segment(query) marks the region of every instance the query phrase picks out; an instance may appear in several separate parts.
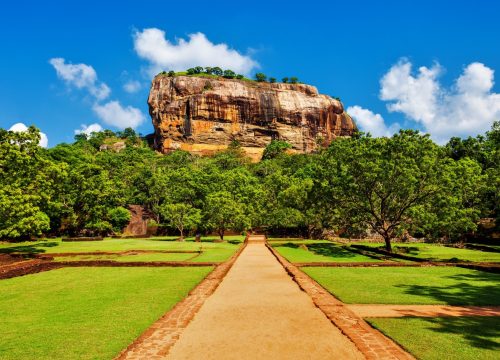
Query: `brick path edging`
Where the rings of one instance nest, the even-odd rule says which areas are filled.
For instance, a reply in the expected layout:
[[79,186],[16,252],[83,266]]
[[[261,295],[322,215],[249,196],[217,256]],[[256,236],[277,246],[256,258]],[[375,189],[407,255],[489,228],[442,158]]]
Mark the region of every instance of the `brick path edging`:
[[363,354],[368,359],[387,359],[402,360],[400,359],[414,360],[414,357],[408,353],[390,339],[386,337],[381,333],[373,328],[361,318],[347,308],[343,302],[333,296],[315,281],[289,262],[267,243],[268,248],[277,259],[300,288],[309,295],[314,303],[341,332],[348,337]]
[[178,303],[169,311],[153,324],[131,344],[119,353],[114,360],[122,360],[126,359],[131,360],[146,360],[161,359],[165,357],[206,300],[216,289],[246,246],[246,241],[235,254],[227,261],[219,265],[211,272],[192,290],[191,290],[186,298]]

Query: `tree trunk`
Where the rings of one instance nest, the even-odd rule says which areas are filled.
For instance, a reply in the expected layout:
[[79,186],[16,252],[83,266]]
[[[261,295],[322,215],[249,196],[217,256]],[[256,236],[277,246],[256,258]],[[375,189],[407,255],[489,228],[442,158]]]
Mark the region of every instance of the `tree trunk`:
[[180,241],[184,241],[184,236],[183,232],[184,234],[183,229],[182,227],[181,229],[179,229],[181,234],[179,240]]
[[222,230],[219,230],[219,232],[220,240],[223,241],[224,239],[224,232],[226,231]]
[[392,252],[391,238],[387,235],[385,236],[384,237],[386,251],[393,253]]

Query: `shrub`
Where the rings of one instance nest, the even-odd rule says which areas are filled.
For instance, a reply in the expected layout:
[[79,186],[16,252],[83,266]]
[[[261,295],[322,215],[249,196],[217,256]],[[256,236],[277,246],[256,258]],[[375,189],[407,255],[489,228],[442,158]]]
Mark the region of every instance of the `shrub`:
[[276,83],[276,78],[272,77],[270,77],[269,80],[270,83]]
[[284,83],[288,83],[289,79],[288,77],[284,77],[283,79],[282,77],[282,82]]
[[175,76],[175,72],[172,70],[171,69],[168,73],[169,78],[170,77],[174,77]]
[[240,79],[240,80],[244,78],[245,77],[241,74],[237,74],[236,77],[236,79]]
[[290,79],[290,83],[295,84],[297,84],[299,81],[300,80],[296,77],[291,77]]

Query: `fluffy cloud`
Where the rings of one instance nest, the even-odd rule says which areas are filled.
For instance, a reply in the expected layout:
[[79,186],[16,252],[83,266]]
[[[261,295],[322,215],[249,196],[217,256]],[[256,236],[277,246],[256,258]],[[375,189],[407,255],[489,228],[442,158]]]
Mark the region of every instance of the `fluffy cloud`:
[[111,101],[101,105],[96,103],[93,107],[93,110],[101,120],[105,123],[116,127],[120,129],[123,129],[128,127],[135,128],[141,124],[145,119],[144,114],[138,109],[131,106],[124,107],[117,101]]
[[356,105],[347,108],[347,112],[353,117],[359,127],[365,132],[369,132],[372,136],[377,137],[382,137],[384,136],[389,137],[399,130],[400,127],[399,124],[395,123],[389,126],[386,125],[383,118],[380,114],[376,114],[369,110]]
[[[25,124],[21,123],[16,123],[8,129],[9,131],[18,132],[23,132],[28,130],[28,128]],[[40,133],[40,139],[39,146],[46,148],[48,145],[48,139],[45,133],[41,132]]]
[[65,58],[53,58],[48,61],[55,69],[59,78],[65,81],[69,86],[73,86],[79,89],[85,89],[98,100],[102,100],[108,97],[111,91],[109,87],[104,83],[98,81],[97,74],[93,67],[82,63],[80,64],[76,64],[66,63]]
[[131,93],[135,93],[141,89],[141,87],[142,87],[140,82],[135,80],[129,80],[131,81],[127,81],[123,86],[123,88],[126,92]]
[[95,132],[99,132],[103,130],[102,126],[96,123],[89,125],[82,124],[80,129],[74,130],[75,134],[85,134],[88,136]]
[[381,80],[380,99],[390,102],[387,107],[390,112],[399,112],[421,125],[436,141],[443,143],[453,136],[473,136],[485,132],[490,128],[492,123],[500,118],[500,94],[492,92],[494,81],[494,71],[483,64],[477,62],[469,64],[451,87],[446,88],[439,82],[438,78],[443,69],[437,64],[430,68],[420,67],[416,75],[412,73],[412,65],[408,60],[403,59],[391,68]]
[[248,74],[253,68],[258,67],[258,63],[248,56],[240,54],[237,50],[231,49],[225,43],[215,44],[208,40],[206,36],[202,33],[196,33],[188,35],[189,40],[179,39],[173,43],[166,39],[164,30],[154,28],[149,28],[141,31],[136,31],[133,36],[134,40],[134,47],[138,56],[146,60],[150,63],[150,72],[154,74],[162,70],[171,70],[180,71],[195,66],[217,66],[227,69],[231,69],[239,73]]

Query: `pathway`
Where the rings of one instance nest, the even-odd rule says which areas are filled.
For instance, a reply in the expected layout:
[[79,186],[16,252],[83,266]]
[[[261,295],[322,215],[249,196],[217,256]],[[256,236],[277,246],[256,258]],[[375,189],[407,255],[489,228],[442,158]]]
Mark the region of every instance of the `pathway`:
[[298,287],[270,251],[266,247],[263,238],[251,238],[249,242],[215,292],[206,301],[192,321],[182,333],[179,339],[169,351],[168,359],[363,359],[364,357],[350,340],[340,332],[314,304],[309,296]]
[[500,306],[460,306],[438,305],[388,305],[366,304],[345,305],[357,315],[364,318],[373,317],[401,317],[405,316],[422,317],[439,317],[444,316],[448,317],[453,316],[500,316]]

